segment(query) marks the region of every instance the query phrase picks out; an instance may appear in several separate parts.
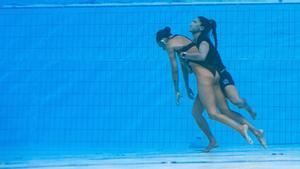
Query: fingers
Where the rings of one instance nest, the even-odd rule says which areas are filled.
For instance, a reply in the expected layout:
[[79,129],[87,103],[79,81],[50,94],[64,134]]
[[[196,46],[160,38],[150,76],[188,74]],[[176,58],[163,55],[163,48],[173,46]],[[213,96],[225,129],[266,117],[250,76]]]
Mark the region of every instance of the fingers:
[[176,104],[179,105],[180,103],[181,94],[179,93],[177,93],[176,96]]
[[194,99],[194,94],[192,90],[192,89],[189,88],[187,92],[188,94],[188,96],[190,99]]
[[192,94],[188,96],[190,97],[189,98],[193,100],[194,99],[194,95]]
[[179,105],[180,103],[180,98],[177,98],[176,101],[176,105]]
[[191,91],[190,93],[189,91],[188,96],[190,99],[194,99],[194,95]]
[[192,90],[191,89],[191,94],[194,98],[194,94]]

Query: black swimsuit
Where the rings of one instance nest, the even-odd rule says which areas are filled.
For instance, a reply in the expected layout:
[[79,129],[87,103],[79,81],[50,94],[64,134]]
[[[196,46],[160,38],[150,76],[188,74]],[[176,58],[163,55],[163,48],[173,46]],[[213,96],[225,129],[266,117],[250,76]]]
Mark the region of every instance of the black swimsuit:
[[214,70],[218,71],[218,72],[220,76],[220,81],[219,79],[220,86],[224,93],[225,93],[224,90],[226,86],[230,85],[234,85],[234,83],[233,79],[231,75],[226,69],[217,50],[212,43],[208,36],[200,36],[197,41],[197,46],[199,47],[201,42],[204,41],[208,42],[209,44],[209,52],[206,58],[205,63],[211,66]]
[[[179,61],[184,62],[189,66],[189,62],[192,62],[202,66],[209,70],[215,77],[216,72],[218,72],[220,76],[219,84],[220,84],[221,89],[226,96],[225,87],[229,85],[234,85],[234,83],[233,79],[231,75],[226,69],[217,50],[207,36],[203,37],[204,36],[200,36],[198,39],[196,45],[193,41],[187,45],[182,47],[182,48],[175,50],[178,55],[180,55],[180,53],[188,51],[188,50],[194,46],[196,46],[199,50],[199,47],[202,41],[205,41],[209,43],[209,51],[205,60],[203,61],[197,61],[185,59],[184,60],[181,56]],[[174,35],[172,38],[173,38],[179,35]],[[190,38],[185,37],[188,39]],[[190,66],[189,67],[191,70]]]
[[[184,58],[180,57],[180,61],[183,62],[185,62],[188,66],[190,61],[191,62],[192,62],[197,64],[207,69],[215,76],[216,72],[216,70],[205,61],[197,61],[186,59],[182,59]],[[188,45],[184,46],[179,49],[175,50],[178,55],[180,55],[180,53],[188,51],[189,49],[195,46],[196,47],[197,47],[195,43],[193,42],[189,43]],[[171,38],[173,38],[179,35],[175,35]],[[188,39],[190,38],[184,37]],[[190,66],[189,67],[191,70]]]

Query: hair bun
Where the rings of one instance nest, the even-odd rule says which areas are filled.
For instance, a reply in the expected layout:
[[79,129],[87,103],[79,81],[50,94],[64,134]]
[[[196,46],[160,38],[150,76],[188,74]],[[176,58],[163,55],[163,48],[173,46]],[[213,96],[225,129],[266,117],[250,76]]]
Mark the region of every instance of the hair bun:
[[171,32],[171,28],[167,26],[164,28],[166,30],[164,31]]

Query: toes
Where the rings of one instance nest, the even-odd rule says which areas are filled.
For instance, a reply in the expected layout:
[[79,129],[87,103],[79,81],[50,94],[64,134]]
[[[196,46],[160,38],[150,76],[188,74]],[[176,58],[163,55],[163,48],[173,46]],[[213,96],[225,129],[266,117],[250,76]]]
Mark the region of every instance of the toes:
[[253,144],[253,142],[251,138],[248,134],[247,131],[248,133],[248,126],[247,125],[243,125],[243,135],[246,140],[249,144]]
[[219,146],[216,144],[212,145],[208,145],[203,151],[202,149],[202,152],[207,153],[208,153],[215,148],[216,148]]

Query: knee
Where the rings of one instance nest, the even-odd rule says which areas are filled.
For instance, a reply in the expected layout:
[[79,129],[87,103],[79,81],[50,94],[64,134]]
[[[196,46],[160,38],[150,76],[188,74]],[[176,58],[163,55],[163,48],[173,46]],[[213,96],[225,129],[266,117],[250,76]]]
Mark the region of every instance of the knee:
[[192,114],[193,117],[196,118],[200,116],[201,114],[201,110],[193,109]]
[[244,99],[238,98],[232,98],[230,99],[233,104],[240,108],[243,108],[244,107],[246,102],[245,101]]
[[194,117],[198,117],[196,116],[199,115],[199,113],[195,110],[192,111],[192,116]]
[[227,108],[221,108],[220,111],[221,114],[229,115],[231,112],[232,111]]
[[208,112],[208,117],[212,120],[216,120],[218,116],[218,113],[214,112]]

